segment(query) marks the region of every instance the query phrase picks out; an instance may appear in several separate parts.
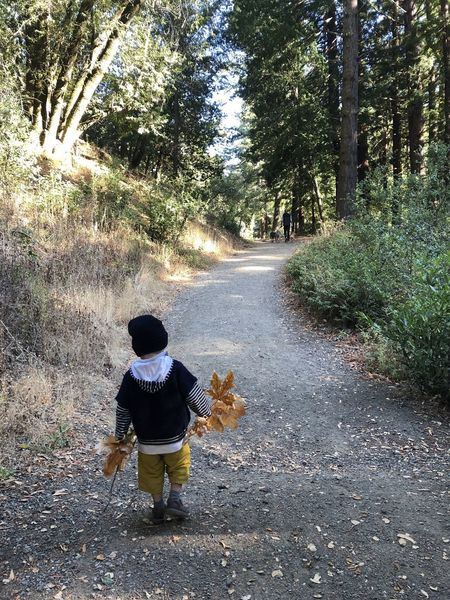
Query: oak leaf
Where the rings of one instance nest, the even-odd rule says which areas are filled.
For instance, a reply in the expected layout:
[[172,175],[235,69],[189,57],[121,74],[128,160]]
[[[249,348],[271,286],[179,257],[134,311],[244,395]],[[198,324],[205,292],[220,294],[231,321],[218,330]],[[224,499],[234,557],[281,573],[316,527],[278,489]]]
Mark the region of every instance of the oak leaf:
[[230,370],[222,381],[216,371],[212,375],[209,388],[206,393],[211,396],[212,400],[211,409],[211,416],[207,418],[198,417],[189,431],[189,438],[193,435],[202,436],[208,431],[214,430],[222,432],[226,426],[235,430],[238,426],[238,419],[246,413],[246,408],[245,401],[239,396],[231,391],[235,386],[234,379],[234,373]]
[[97,447],[97,451],[100,453],[107,453],[105,459],[102,470],[105,477],[109,478],[117,471],[123,471],[136,442],[136,436],[134,432],[130,432],[121,440],[117,440],[115,436],[111,435],[101,440]]

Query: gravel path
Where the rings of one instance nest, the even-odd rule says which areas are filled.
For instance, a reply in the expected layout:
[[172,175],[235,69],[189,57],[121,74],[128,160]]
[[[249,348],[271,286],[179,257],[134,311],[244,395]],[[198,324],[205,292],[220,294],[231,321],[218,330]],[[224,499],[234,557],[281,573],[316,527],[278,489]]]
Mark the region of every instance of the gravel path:
[[[225,260],[180,294],[166,322],[171,338],[171,351],[207,384],[213,369],[223,376],[228,369],[234,369],[238,393],[247,399],[248,413],[238,430],[212,434],[192,441],[193,469],[185,499],[193,514],[189,521],[153,526],[148,523],[146,498],[137,491],[134,459],[116,484],[114,499],[106,512],[102,512],[110,485],[99,475],[100,460],[88,450],[70,449],[35,457],[32,468],[0,487],[1,598],[111,599],[222,600],[336,599],[343,600],[449,599],[450,552],[448,470],[449,412],[400,395],[400,388],[365,379],[344,362],[336,344],[302,326],[301,318],[291,314],[281,301],[281,268],[293,249],[293,244],[260,244]],[[111,419],[113,401],[98,406]],[[91,440],[100,437],[101,431],[88,432]]]

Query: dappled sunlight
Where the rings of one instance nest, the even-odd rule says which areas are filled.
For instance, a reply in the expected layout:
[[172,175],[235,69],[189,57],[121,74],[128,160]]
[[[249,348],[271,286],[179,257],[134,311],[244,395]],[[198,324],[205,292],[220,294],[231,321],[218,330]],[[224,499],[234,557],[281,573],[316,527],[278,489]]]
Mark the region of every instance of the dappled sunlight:
[[238,262],[247,262],[249,261],[251,257],[247,257],[249,258],[227,258],[223,259],[223,262],[233,262],[231,263]]
[[257,254],[259,255],[252,255],[251,257],[252,261],[253,259],[262,260],[272,260],[281,262],[285,260],[285,258],[284,254],[280,255],[275,255],[271,254],[267,255],[261,255]]
[[207,287],[212,284],[228,284],[229,282],[228,280],[222,279],[208,279],[204,281],[196,281],[194,285],[199,288],[206,287]]
[[280,262],[285,260],[285,255],[275,255],[271,254],[267,255],[263,254],[263,255],[259,254],[257,255],[253,254],[249,254],[244,257],[235,257],[227,258],[223,259],[223,262],[234,263],[252,262],[256,260],[269,261],[276,261]]
[[276,269],[273,267],[264,266],[260,266],[252,265],[254,266],[249,266],[239,267],[235,269],[235,271],[240,272],[258,272],[273,271]]
[[191,240],[192,247],[196,250],[200,250],[208,253],[212,253],[216,254],[220,252],[218,248],[216,243],[211,240],[206,239],[198,237]]

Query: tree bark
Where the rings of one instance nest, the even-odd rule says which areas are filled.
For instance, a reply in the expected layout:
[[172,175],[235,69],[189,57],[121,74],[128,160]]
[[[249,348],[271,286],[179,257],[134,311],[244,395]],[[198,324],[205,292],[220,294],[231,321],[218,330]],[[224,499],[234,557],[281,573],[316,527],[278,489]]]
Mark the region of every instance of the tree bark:
[[63,131],[61,135],[61,147],[58,151],[64,155],[69,151],[80,134],[79,128],[81,120],[94,93],[105,74],[116,54],[122,40],[122,38],[133,17],[137,14],[142,4],[143,0],[129,0],[123,11],[118,23],[112,30],[104,48],[100,53],[96,64],[85,79],[83,88],[81,92],[67,117]]
[[441,17],[443,24],[442,44],[443,70],[443,86],[444,92],[443,96],[444,108],[444,133],[443,140],[445,144],[450,145],[450,67],[449,63],[450,59],[450,30],[449,7],[448,0],[441,0]]
[[[55,146],[65,102],[65,95],[72,77],[73,71],[77,60],[85,29],[84,26],[88,19],[90,12],[93,8],[94,0],[82,0],[73,28],[73,35],[61,61],[62,65],[51,98],[51,109],[48,123],[44,135],[43,148],[44,152],[52,152]],[[68,7],[67,14],[70,10],[70,7]]]
[[291,206],[292,222],[292,229],[293,233],[298,234],[298,223],[299,221],[298,216],[298,212],[300,201],[297,183],[294,182],[292,193],[292,202]]
[[405,46],[406,62],[408,70],[408,136],[410,169],[412,173],[419,174],[422,170],[422,147],[423,143],[422,139],[423,127],[423,102],[420,78],[419,75],[419,42],[417,34],[417,9],[415,0],[403,0],[403,5],[405,12]]
[[278,227],[279,217],[280,210],[281,196],[279,192],[277,192],[277,193],[274,200],[274,206],[273,219],[272,224],[271,231],[276,231]]
[[391,53],[392,57],[393,74],[391,82],[391,105],[392,127],[392,161],[393,175],[395,179],[400,178],[402,173],[402,150],[401,127],[401,115],[399,105],[399,98],[397,76],[399,69],[399,57],[400,41],[397,5],[394,3],[394,11],[391,23],[392,43],[392,49]]
[[342,104],[341,135],[338,184],[336,199],[336,210],[339,218],[345,218],[351,215],[354,209],[354,199],[357,181],[357,124],[358,102],[358,0],[344,0],[343,43],[343,71]]
[[366,177],[369,171],[369,156],[368,133],[365,124],[360,130],[358,136],[357,154],[358,156],[357,174],[358,182],[362,182]]
[[332,0],[331,5],[325,16],[324,22],[324,26],[326,38],[326,52],[328,72],[328,104],[331,132],[331,140],[334,153],[333,167],[335,172],[336,186],[337,185],[339,170],[339,127],[340,123],[339,104],[339,69],[337,39],[336,8],[334,0]]
[[316,176],[311,176],[312,181],[313,185],[314,195],[316,200],[319,213],[319,218],[321,223],[325,222],[324,221],[323,210],[323,204],[319,186]]

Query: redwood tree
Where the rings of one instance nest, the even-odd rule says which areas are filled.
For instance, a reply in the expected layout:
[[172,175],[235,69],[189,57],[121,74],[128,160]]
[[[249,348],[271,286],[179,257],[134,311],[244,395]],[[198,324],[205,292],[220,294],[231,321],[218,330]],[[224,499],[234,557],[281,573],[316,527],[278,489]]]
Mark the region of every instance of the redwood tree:
[[350,216],[353,211],[353,203],[357,182],[357,125],[358,103],[358,0],[344,0],[343,37],[343,69],[341,135],[339,166],[339,173],[336,197],[336,208],[338,216],[342,218]]

